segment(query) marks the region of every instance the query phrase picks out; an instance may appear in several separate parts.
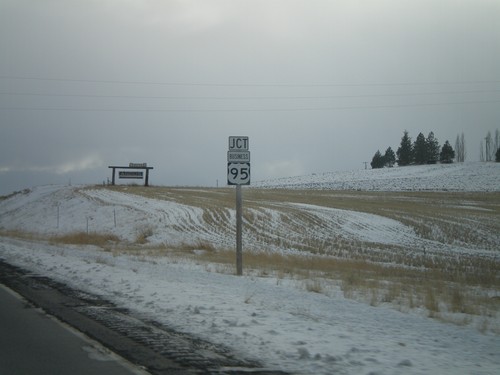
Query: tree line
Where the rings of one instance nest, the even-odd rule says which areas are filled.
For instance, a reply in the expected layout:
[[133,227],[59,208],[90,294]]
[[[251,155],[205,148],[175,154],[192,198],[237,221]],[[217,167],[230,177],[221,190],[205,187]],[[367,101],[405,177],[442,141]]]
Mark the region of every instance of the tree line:
[[465,161],[465,143],[464,134],[457,136],[456,148],[457,153],[453,148],[447,139],[442,148],[437,139],[432,131],[426,137],[420,132],[413,143],[408,131],[405,130],[399,147],[395,153],[389,146],[383,155],[379,149],[372,158],[371,165],[372,169],[387,167],[393,167],[396,163],[400,166],[405,166],[415,164],[419,165],[426,164],[434,164],[438,162],[445,163],[452,163],[457,154],[457,161]]
[[[426,137],[420,132],[413,143],[408,131],[405,130],[399,147],[395,153],[389,146],[383,155],[379,149],[372,158],[371,165],[372,169],[387,167],[393,167],[396,163],[400,166],[430,164],[441,163],[464,162],[467,154],[466,151],[464,133],[457,135],[454,150],[447,139],[442,148],[432,131]],[[480,161],[493,161],[500,162],[500,131],[497,129],[494,134],[488,132],[485,138],[485,142],[480,144]]]
[[495,132],[494,137],[489,130],[485,138],[485,142],[481,141],[480,144],[480,161],[491,161],[496,160],[494,161],[500,162],[500,133],[498,129]]

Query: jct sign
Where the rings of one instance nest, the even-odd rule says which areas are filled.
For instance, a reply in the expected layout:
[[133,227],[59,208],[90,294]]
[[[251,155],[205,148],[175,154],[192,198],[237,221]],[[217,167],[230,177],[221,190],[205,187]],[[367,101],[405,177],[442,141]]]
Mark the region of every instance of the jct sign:
[[230,136],[229,139],[228,164],[228,185],[250,185],[250,162],[249,139],[247,136]]
[[249,149],[249,140],[248,136],[230,136],[229,139],[229,151],[248,151]]

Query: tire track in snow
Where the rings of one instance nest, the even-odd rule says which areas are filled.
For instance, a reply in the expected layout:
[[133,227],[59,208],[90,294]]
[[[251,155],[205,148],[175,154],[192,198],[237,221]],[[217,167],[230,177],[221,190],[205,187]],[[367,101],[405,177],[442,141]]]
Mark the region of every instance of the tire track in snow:
[[326,231],[319,231],[324,235],[331,231],[331,233],[339,232],[349,238],[369,242],[392,245],[410,244],[420,240],[413,229],[395,220],[372,214],[326,207],[294,203],[289,203],[288,205],[307,212],[311,215],[318,218],[319,222],[324,223],[323,227]]
[[[195,243],[207,241],[211,243],[225,243],[224,238],[229,227],[229,214],[221,215],[214,211],[170,201],[142,197],[142,196],[107,190],[89,190],[84,193],[91,197],[97,198],[112,205],[126,207],[135,211],[135,216],[144,216],[143,222],[150,224],[155,223],[153,230],[154,241],[166,243],[172,245],[182,245],[185,243]],[[204,217],[207,213],[214,218],[213,220],[217,225],[208,222]],[[220,233],[221,226],[223,230],[222,234]]]
[[[20,209],[9,218],[15,223],[26,222],[34,232],[62,234],[77,231],[85,231],[85,217],[91,217],[90,232],[111,233],[134,243],[141,233],[152,233],[148,238],[149,243],[171,246],[192,245],[208,243],[216,248],[234,248],[236,215],[234,209],[214,204],[198,207],[163,199],[156,199],[133,194],[105,189],[88,189],[60,187],[48,192],[42,189],[38,193],[37,189],[25,197],[28,207]],[[318,247],[333,247],[339,239],[355,244],[362,242],[387,245],[412,245],[424,239],[417,236],[411,227],[406,226],[399,221],[371,214],[311,205],[283,202],[266,202],[261,206],[244,208],[245,223],[243,232],[245,247],[248,251],[284,252],[316,251]],[[48,213],[42,218],[27,218],[26,212],[47,212],[53,211],[54,223],[47,221]],[[56,210],[54,202],[59,202],[61,209],[61,227],[56,229]],[[116,227],[113,221],[116,214]]]

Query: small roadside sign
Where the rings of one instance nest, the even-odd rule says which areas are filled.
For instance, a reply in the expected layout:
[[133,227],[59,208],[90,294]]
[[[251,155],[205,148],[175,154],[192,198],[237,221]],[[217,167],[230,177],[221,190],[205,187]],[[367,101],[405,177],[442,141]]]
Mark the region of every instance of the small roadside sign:
[[228,151],[228,160],[226,160],[230,163],[233,162],[250,162],[250,151]]
[[143,177],[143,172],[134,172],[124,171],[120,171],[119,174],[119,178],[122,179],[142,179]]

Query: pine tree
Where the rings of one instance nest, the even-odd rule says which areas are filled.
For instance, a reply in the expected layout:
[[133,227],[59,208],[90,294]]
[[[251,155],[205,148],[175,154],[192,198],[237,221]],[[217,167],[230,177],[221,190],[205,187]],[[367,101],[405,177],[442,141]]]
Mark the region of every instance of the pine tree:
[[403,137],[402,137],[400,146],[397,151],[397,156],[398,160],[397,161],[399,166],[406,166],[412,163],[412,143],[408,131],[405,130],[404,133]]
[[498,148],[496,153],[495,158],[496,162],[500,162],[500,148]]
[[413,146],[413,154],[414,160],[416,164],[424,164],[427,162],[428,156],[427,147],[427,143],[425,137],[422,133],[419,133],[419,134],[416,139]]
[[396,156],[394,152],[391,147],[388,147],[388,148],[385,152],[384,158],[385,166],[389,167],[393,167],[396,162]]
[[455,156],[455,152],[450,144],[448,140],[447,140],[443,146],[440,153],[440,162],[443,163],[452,163]]
[[372,169],[383,168],[385,164],[385,162],[384,158],[380,152],[379,150],[378,150],[373,157],[370,166],[371,164]]
[[439,160],[440,154],[440,148],[438,140],[435,137],[433,132],[431,131],[428,136],[426,140],[427,155],[427,159],[426,162],[434,164],[435,163]]

